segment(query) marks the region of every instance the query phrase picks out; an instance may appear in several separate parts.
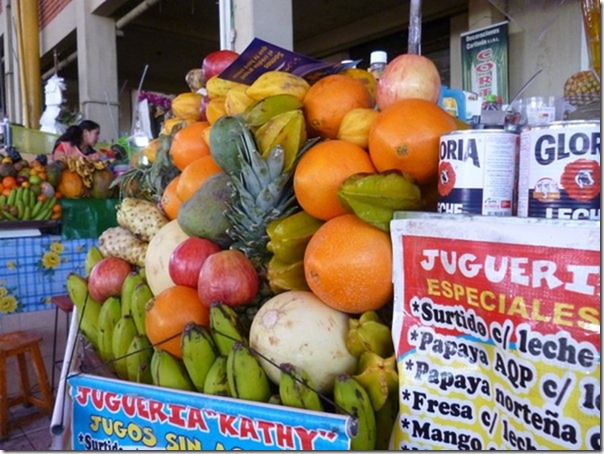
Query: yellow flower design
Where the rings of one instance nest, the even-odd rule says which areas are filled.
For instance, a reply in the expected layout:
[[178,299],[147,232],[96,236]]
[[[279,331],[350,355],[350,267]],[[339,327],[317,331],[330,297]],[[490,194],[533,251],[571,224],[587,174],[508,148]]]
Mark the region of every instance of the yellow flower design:
[[64,251],[64,245],[58,242],[53,242],[50,246],[50,251],[60,254]]
[[81,253],[84,249],[84,246],[82,245],[80,245],[76,247],[76,251],[77,253]]
[[7,295],[8,294],[8,290],[6,288],[2,287],[0,287],[0,298],[1,298]]
[[13,261],[8,261],[6,266],[7,266],[8,269],[12,269],[11,270],[16,268],[16,263]]
[[60,263],[61,261],[59,255],[55,252],[50,251],[45,253],[42,258],[42,264],[44,268],[49,269],[53,269],[57,267]]
[[0,312],[5,313],[9,313],[14,312],[17,308],[17,301],[15,297],[11,295],[7,295],[0,298]]
[[47,305],[53,304],[52,303],[52,297],[46,297],[44,300],[44,304]]

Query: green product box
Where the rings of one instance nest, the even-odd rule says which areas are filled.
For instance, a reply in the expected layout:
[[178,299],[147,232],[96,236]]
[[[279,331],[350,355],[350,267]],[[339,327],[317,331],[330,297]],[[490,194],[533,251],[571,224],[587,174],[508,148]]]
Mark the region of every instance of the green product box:
[[85,238],[98,238],[106,229],[117,226],[116,207],[119,203],[119,199],[68,199],[64,198],[60,201],[62,209],[62,224],[61,235],[64,240],[80,239]]

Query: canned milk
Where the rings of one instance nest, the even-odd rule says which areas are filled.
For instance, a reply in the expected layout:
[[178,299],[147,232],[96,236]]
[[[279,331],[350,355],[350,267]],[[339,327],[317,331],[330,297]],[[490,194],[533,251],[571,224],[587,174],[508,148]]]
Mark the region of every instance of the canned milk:
[[455,131],[440,138],[439,180],[438,185],[439,198],[437,209],[440,213],[476,214],[494,216],[511,216],[513,211],[518,153],[518,134],[497,129]]
[[518,199],[518,216],[557,219],[581,219],[600,220],[600,120],[584,121],[569,121],[553,122],[546,125],[528,126],[522,129],[520,144]]

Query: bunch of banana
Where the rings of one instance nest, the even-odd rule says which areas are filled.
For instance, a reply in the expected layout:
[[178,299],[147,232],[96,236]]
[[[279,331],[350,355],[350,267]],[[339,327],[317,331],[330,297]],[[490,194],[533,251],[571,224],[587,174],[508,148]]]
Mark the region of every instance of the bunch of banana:
[[113,365],[119,378],[126,380],[128,379],[127,363],[126,358],[130,345],[135,337],[138,335],[132,316],[127,314],[128,315],[121,315],[114,327],[112,335],[112,345]]
[[146,336],[139,334],[133,338],[127,351],[126,361],[127,377],[128,380],[134,382],[150,384],[152,383],[151,369],[151,361],[153,354],[153,348]]
[[104,256],[100,249],[94,245],[89,248],[85,257],[84,270],[85,268],[85,276],[88,277],[94,265],[104,258]]
[[155,348],[151,358],[150,368],[152,383],[157,386],[186,391],[194,391],[195,388],[183,364],[180,360],[169,353]]
[[113,337],[116,325],[120,319],[122,311],[120,297],[112,296],[105,300],[100,309],[98,319],[98,323],[99,335],[98,339],[99,349],[99,355],[102,361],[109,364],[110,369],[114,370],[114,366],[112,362],[114,358],[113,347]]
[[308,375],[304,370],[289,363],[284,363],[280,365],[281,375],[279,385],[279,397],[282,405],[316,411],[324,411],[320,396],[314,389],[312,381]]
[[209,317],[209,321],[210,329],[214,343],[219,354],[225,357],[228,356],[236,342],[248,343],[243,331],[243,329],[236,312],[230,307],[220,302],[216,302],[211,305]]
[[90,189],[92,186],[94,170],[102,170],[108,167],[108,161],[100,161],[88,159],[83,156],[70,156],[65,158],[65,161],[69,170],[78,174],[81,178],[85,187]]
[[343,374],[336,377],[334,388],[334,401],[337,407],[336,410],[338,413],[345,414],[352,417],[351,438],[351,450],[374,450],[376,446],[377,433],[376,416],[369,397],[364,389],[357,380],[347,374]]
[[227,358],[226,370],[229,389],[232,396],[241,399],[260,402],[267,402],[272,394],[270,383],[267,375],[254,352],[248,346],[243,343],[238,341],[233,346]]
[[22,220],[45,220],[50,219],[53,213],[52,209],[57,201],[55,196],[50,197],[45,200],[37,200],[37,196],[31,188],[21,186],[11,189],[8,196],[4,195],[0,195],[0,220],[7,220],[11,221]]
[[98,320],[101,308],[101,304],[90,296],[88,289],[87,280],[75,272],[73,272],[68,275],[66,282],[66,286],[69,297],[77,309],[79,328],[86,338],[97,352],[99,351],[99,333]]
[[190,321],[184,328],[181,339],[182,359],[186,369],[196,390],[200,392],[204,392],[204,384],[210,369],[215,361],[219,354],[209,329]]
[[231,394],[227,374],[227,356],[218,356],[211,365],[207,373],[203,386],[205,394],[220,396],[231,397]]

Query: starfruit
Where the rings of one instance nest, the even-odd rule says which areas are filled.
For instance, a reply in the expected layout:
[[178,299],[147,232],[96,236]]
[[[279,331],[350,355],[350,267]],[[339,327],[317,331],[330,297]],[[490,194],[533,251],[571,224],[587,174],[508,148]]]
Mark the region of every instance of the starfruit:
[[227,115],[231,115],[242,114],[254,101],[245,94],[245,91],[235,90],[229,90],[226,95],[225,102],[225,111]]
[[393,353],[394,348],[391,331],[389,326],[380,321],[378,314],[374,311],[367,311],[361,315],[358,320],[353,318],[349,319],[349,327],[345,342],[348,350],[354,357],[360,357],[364,352],[368,351],[373,352],[382,357],[385,357]]
[[255,132],[255,136],[259,149],[264,159],[267,159],[272,149],[280,145],[284,151],[284,163],[283,172],[289,171],[294,165],[299,150],[306,141],[307,137],[304,115],[301,110],[297,109],[277,114]]
[[303,104],[299,98],[290,94],[280,94],[269,96],[260,100],[256,101],[245,110],[243,114],[243,118],[248,127],[254,131],[263,125],[276,115],[289,111],[302,108]]
[[219,78],[218,76],[215,76],[206,81],[206,87],[207,94],[210,99],[219,98],[226,98],[228,92],[232,90],[240,91],[244,93],[249,87],[248,85],[239,83],[224,79]]
[[338,197],[343,206],[349,211],[354,212],[358,217],[384,231],[389,232],[392,218],[395,211],[412,210],[420,209],[423,205],[420,188],[398,170],[392,170],[373,174],[361,173],[355,174],[349,177],[343,182],[338,191]]
[[225,98],[220,97],[214,98],[209,101],[206,107],[206,114],[207,120],[211,125],[215,123],[222,117],[227,115],[225,108]]
[[267,277],[270,289],[276,294],[291,290],[309,290],[305,277],[304,270],[303,260],[300,260],[293,263],[287,263],[280,261],[277,257],[273,256],[268,264],[267,271]]
[[355,144],[366,150],[368,149],[368,138],[370,129],[379,112],[376,109],[359,107],[351,110],[344,115],[340,124],[337,137],[338,139],[347,141]]
[[303,259],[306,247],[312,236],[324,222],[313,217],[304,211],[301,211],[289,216],[272,221],[267,226],[267,234],[269,238],[267,245],[267,250],[273,254],[275,258],[284,263],[294,263]]
[[398,373],[396,366],[396,359],[394,354],[387,358],[383,358],[372,352],[366,352],[361,355],[358,364],[358,375],[353,376],[361,385],[366,390],[375,411],[380,410],[388,398],[389,394],[397,391],[399,387]]
[[279,71],[268,71],[258,77],[246,91],[246,93],[251,99],[259,100],[273,95],[282,94],[290,94],[295,96],[302,102],[310,86],[307,81],[303,78],[287,72]]

